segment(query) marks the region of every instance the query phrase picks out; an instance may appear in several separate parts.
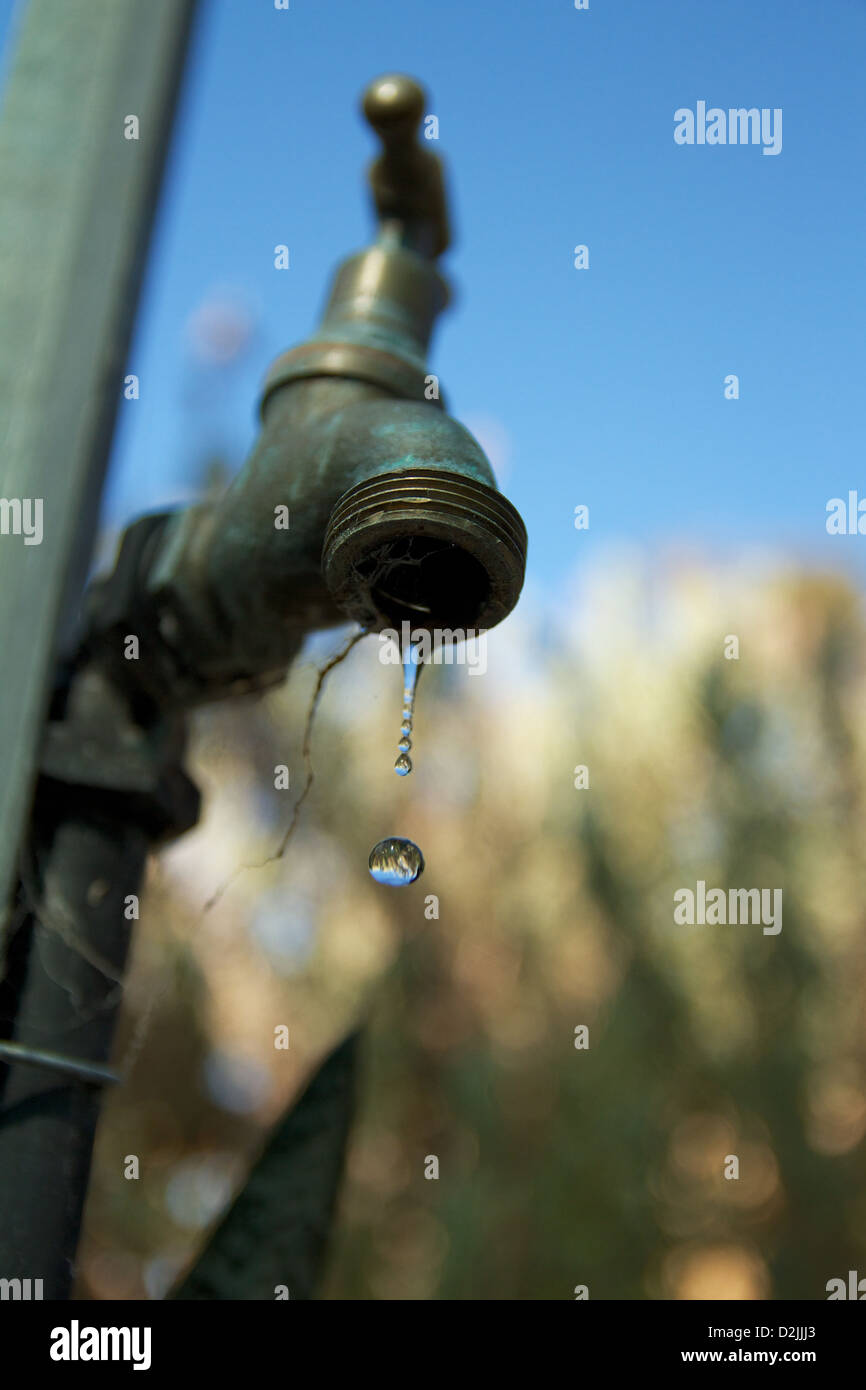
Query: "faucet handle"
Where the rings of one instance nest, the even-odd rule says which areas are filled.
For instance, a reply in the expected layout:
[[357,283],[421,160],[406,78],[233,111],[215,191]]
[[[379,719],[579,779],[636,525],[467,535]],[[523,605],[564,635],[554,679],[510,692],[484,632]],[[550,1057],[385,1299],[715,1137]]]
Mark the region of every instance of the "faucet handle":
[[433,259],[444,252],[450,241],[441,159],[418,143],[417,134],[424,113],[425,91],[417,82],[402,74],[386,74],[375,80],[365,90],[362,106],[365,117],[382,142],[383,151],[370,165],[368,175],[380,223],[398,223],[401,243]]

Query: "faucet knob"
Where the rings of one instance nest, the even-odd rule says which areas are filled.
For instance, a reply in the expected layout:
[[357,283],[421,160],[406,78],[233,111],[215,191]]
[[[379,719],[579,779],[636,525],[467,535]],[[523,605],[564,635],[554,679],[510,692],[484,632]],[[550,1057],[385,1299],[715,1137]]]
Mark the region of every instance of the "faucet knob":
[[386,74],[373,81],[364,92],[362,107],[365,117],[382,142],[383,151],[369,166],[369,179],[378,216],[382,225],[395,224],[402,244],[433,259],[445,252],[450,240],[444,183],[440,159],[417,141],[417,132],[424,114],[425,91],[416,81],[402,74]]

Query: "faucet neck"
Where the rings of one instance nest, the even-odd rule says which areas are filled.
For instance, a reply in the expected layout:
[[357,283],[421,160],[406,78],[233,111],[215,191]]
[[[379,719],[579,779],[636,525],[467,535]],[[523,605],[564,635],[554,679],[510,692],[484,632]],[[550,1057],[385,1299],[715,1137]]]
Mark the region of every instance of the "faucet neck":
[[397,397],[442,405],[438,386],[427,373],[426,360],[435,320],[448,303],[451,291],[435,265],[450,239],[441,159],[417,139],[426,99],[422,87],[402,74],[387,74],[369,86],[363,98],[363,113],[381,141],[381,151],[369,167],[369,182],[379,227],[375,244],[345,260],[337,270],[321,325],[308,341],[277,359],[266,378],[261,406],[263,415],[272,393],[288,383],[306,377],[337,376],[371,384]]
[[305,343],[280,356],[272,365],[264,385],[261,407],[263,416],[270,395],[289,382],[308,377],[335,376],[368,382],[400,398],[429,402],[442,407],[438,384],[433,391],[426,361],[434,324],[450,297],[449,286],[432,261],[384,237],[367,249],[345,260],[337,271],[320,326]]

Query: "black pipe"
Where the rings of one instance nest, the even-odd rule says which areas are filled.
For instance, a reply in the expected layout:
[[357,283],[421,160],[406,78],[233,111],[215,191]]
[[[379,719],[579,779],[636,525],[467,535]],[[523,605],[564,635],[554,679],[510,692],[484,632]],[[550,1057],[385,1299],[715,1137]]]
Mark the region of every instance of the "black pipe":
[[[132,925],[124,907],[129,895],[137,895],[149,845],[149,835],[138,826],[101,816],[62,818],[34,848],[30,866],[19,888],[19,926],[9,946],[6,976],[0,988],[0,1030],[18,1044],[103,1068],[108,1060],[122,992],[121,985]],[[0,1065],[0,1278],[42,1279],[44,1299],[69,1298],[101,1097],[101,1086],[63,1075],[48,1066]]]

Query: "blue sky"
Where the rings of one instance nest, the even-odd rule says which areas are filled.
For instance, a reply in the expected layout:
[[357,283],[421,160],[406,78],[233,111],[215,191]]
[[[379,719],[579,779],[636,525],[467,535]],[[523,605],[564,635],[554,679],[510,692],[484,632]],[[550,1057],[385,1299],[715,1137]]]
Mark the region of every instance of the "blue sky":
[[[688,0],[593,0],[585,13],[566,0],[466,4],[466,0],[293,0],[285,13],[266,0],[204,0],[129,367],[141,379],[141,399],[123,403],[106,506],[111,524],[182,496],[199,475],[205,450],[224,446],[235,468],[254,439],[257,387],[272,357],[306,337],[318,318],[331,270],[344,255],[367,242],[372,224],[362,174],[375,143],[356,112],[359,92],[385,70],[407,70],[427,86],[448,168],[457,243],[445,260],[458,292],[456,307],[440,323],[432,358],[452,410],[505,458],[503,487],[522,512],[530,533],[530,574],[541,588],[556,586],[599,547],[630,544],[725,559],[755,549],[860,568],[862,540],[825,535],[825,502],[866,484],[863,455],[866,192],[865,4],[858,0],[737,0],[711,5]],[[752,146],[680,147],[673,141],[674,111],[702,100],[720,107],[783,108],[783,149],[775,158]],[[227,297],[246,307],[257,326],[243,354],[229,368],[205,367],[190,349],[190,321]],[[572,513],[579,502],[590,506],[590,530],[576,533]],[[291,270],[274,270],[273,247],[290,246]],[[572,267],[576,243],[590,247],[589,270]],[[740,400],[723,398],[728,373],[740,378]],[[4,37],[13,6],[0,0]]]

